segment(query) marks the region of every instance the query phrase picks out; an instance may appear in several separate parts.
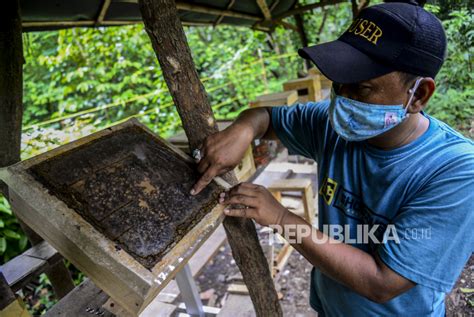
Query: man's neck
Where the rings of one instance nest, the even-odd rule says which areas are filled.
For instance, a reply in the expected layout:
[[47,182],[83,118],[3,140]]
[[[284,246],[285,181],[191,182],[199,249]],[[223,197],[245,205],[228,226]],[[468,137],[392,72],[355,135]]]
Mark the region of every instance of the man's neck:
[[416,113],[409,116],[409,118],[396,127],[386,132],[381,135],[368,140],[368,143],[383,150],[390,150],[398,148],[408,144],[412,142],[418,138],[426,132],[429,126],[429,119],[420,113]]

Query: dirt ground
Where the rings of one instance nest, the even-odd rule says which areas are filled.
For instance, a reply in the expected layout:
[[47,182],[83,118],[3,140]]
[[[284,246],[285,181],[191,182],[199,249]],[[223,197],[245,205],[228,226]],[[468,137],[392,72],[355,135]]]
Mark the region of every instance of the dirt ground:
[[[312,266],[298,252],[293,251],[285,267],[276,281],[276,287],[281,299],[281,304],[284,312],[284,316],[305,317],[316,317],[317,315],[309,305],[309,277]],[[227,287],[232,283],[240,276],[238,269],[232,257],[229,245],[225,243],[218,253],[196,280],[201,293],[201,297],[205,305],[217,307],[221,307],[225,302]],[[474,316],[474,294],[471,289],[474,289],[474,254],[467,263],[452,292],[446,296],[447,317],[455,317]]]

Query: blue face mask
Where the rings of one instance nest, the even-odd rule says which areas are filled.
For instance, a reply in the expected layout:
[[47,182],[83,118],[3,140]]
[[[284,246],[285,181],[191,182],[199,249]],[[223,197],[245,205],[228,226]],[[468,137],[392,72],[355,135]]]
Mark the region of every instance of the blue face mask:
[[419,78],[412,89],[410,89],[410,97],[406,107],[403,104],[399,105],[382,105],[365,103],[347,98],[336,94],[333,88],[331,92],[331,100],[329,108],[329,118],[332,126],[336,133],[344,139],[348,141],[362,141],[379,135],[391,129],[401,123],[404,119],[408,117],[407,109],[411,102],[415,92],[422,78]]

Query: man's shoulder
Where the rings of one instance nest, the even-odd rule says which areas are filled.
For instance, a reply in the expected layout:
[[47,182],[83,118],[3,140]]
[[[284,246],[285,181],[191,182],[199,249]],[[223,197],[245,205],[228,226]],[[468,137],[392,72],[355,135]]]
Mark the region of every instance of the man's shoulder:
[[433,117],[429,117],[431,122],[436,125],[436,130],[432,139],[432,143],[436,150],[444,154],[448,154],[452,157],[463,158],[469,158],[474,159],[474,141],[464,136],[459,132],[455,130],[447,124]]
[[435,118],[431,117],[430,118],[431,123],[436,125],[436,129],[433,134],[429,142],[429,153],[439,165],[436,169],[444,174],[452,174],[458,172],[472,174],[474,177],[474,142],[457,131],[445,123]]

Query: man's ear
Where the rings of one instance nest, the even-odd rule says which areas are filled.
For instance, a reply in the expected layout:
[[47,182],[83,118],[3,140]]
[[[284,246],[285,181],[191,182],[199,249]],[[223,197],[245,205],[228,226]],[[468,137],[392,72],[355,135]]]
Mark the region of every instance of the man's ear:
[[[415,92],[410,104],[408,108],[408,113],[418,113],[424,109],[428,103],[435,90],[436,85],[434,79],[430,77],[424,77],[420,82],[418,87]],[[407,100],[408,103],[409,96]]]

